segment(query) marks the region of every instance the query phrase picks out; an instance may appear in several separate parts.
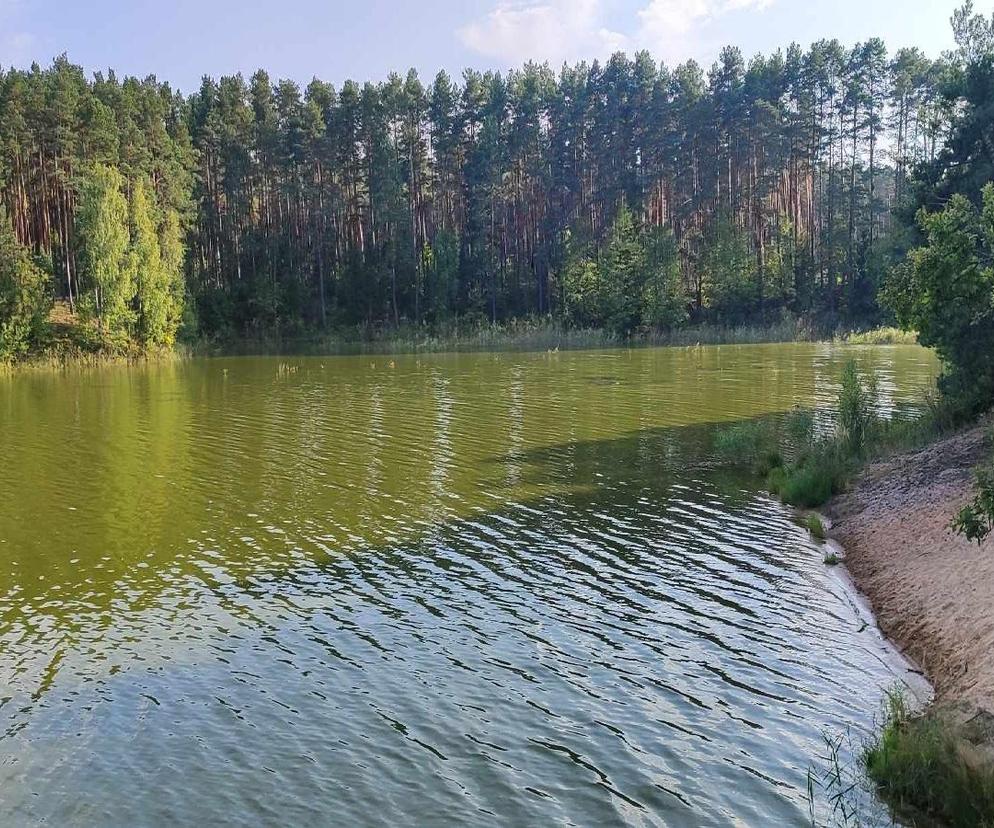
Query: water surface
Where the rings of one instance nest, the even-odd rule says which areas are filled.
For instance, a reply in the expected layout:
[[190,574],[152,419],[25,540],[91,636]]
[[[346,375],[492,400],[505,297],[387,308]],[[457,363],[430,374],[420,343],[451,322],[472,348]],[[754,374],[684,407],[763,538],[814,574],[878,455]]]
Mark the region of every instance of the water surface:
[[806,775],[826,731],[870,725],[883,689],[903,677],[903,668],[789,510],[713,461],[713,432],[723,424],[833,406],[842,365],[852,355],[877,376],[884,413],[911,412],[937,367],[922,349],[789,345],[530,354],[205,359],[169,366],[0,377],[0,814],[3,825],[139,826],[144,825],[807,825]]

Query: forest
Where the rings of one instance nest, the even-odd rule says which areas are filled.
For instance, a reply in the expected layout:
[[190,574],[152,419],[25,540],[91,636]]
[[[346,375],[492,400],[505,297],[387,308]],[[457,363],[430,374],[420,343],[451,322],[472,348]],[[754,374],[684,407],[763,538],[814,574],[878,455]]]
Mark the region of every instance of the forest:
[[967,4],[952,19],[958,49],[934,60],[912,47],[890,54],[878,38],[847,48],[833,39],[749,59],[730,46],[707,71],[692,61],[668,69],[645,52],[559,68],[531,63],[509,73],[466,71],[458,82],[442,72],[426,85],[413,70],[378,83],[275,82],[264,72],[205,79],[187,96],[156,80],[86,72],[63,55],[50,66],[0,71],[0,352],[23,353],[43,342],[53,315],[76,322],[92,347],[168,347],[178,338],[224,341],[262,336],[296,337],[345,327],[430,329],[455,320],[482,325],[521,318],[548,318],[569,326],[603,328],[620,337],[690,325],[766,324],[785,317],[816,319],[821,330],[866,327],[894,317],[895,302],[880,304],[880,290],[924,237],[915,212],[941,208],[957,191],[979,206],[981,185],[990,179],[991,26]]

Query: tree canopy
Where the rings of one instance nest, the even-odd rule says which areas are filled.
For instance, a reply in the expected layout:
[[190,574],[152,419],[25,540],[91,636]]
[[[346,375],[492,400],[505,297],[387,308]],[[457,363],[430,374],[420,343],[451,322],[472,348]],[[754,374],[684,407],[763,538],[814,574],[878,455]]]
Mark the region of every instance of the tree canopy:
[[[953,177],[990,178],[985,128],[991,98],[987,23],[968,8],[954,19],[960,50],[933,61],[914,48],[888,55],[880,39],[845,47],[833,39],[749,59],[729,46],[707,72],[692,61],[673,67],[656,64],[647,52],[560,68],[531,64],[507,73],[466,71],[458,82],[442,72],[426,85],[413,70],[376,84],[275,81],[264,72],[204,79],[199,89],[185,96],[153,78],[119,78],[112,72],[91,77],[61,56],[50,68],[0,71],[0,199],[7,208],[16,240],[50,271],[56,297],[143,343],[169,344],[181,320],[198,336],[291,335],[337,325],[430,325],[457,317],[495,320],[551,315],[576,324],[608,327],[622,334],[692,323],[738,324],[773,320],[785,313],[816,316],[826,327],[873,324],[885,313],[875,299],[883,275],[919,237],[892,218],[960,186]],[[947,161],[959,142],[973,162],[956,173]]]

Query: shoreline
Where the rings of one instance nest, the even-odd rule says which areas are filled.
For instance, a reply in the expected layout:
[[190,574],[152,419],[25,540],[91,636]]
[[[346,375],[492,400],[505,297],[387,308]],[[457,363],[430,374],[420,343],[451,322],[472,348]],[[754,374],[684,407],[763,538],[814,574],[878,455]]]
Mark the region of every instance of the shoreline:
[[979,545],[954,534],[949,525],[957,510],[973,497],[973,469],[990,456],[983,423],[918,450],[869,464],[848,492],[834,497],[824,509],[832,524],[828,534],[843,547],[845,570],[870,607],[878,627],[906,658],[919,667],[935,691],[928,710],[946,717],[959,728],[972,724],[967,740],[994,758],[994,538]]
[[555,323],[535,324],[520,321],[476,330],[434,333],[400,329],[363,336],[361,332],[345,330],[302,338],[238,339],[216,342],[206,340],[178,343],[174,347],[149,350],[88,350],[53,347],[32,352],[22,357],[0,362],[0,374],[29,370],[60,370],[119,365],[159,364],[201,357],[273,356],[333,356],[502,352],[578,351],[608,349],[679,348],[711,346],[799,344],[824,344],[881,347],[917,344],[915,337],[885,327],[861,333],[815,333],[794,322],[779,325],[726,327],[706,325],[620,338],[602,329],[570,329]]

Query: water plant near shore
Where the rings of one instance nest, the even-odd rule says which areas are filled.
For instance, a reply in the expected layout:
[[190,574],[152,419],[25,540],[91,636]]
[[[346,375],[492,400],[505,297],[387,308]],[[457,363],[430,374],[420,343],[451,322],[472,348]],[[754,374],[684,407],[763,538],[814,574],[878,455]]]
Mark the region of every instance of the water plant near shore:
[[843,344],[860,345],[913,345],[918,344],[918,336],[917,332],[902,330],[898,328],[885,326],[864,331],[851,332],[837,336],[836,341]]
[[936,710],[917,715],[912,711],[904,694],[893,690],[887,697],[882,725],[878,735],[864,747],[863,758],[868,776],[899,814],[922,814],[941,821],[952,828],[991,828],[994,824],[994,770],[989,759],[980,755],[960,734],[948,718]]
[[814,513],[809,513],[803,521],[804,525],[815,539],[824,540],[827,536],[824,524],[820,516]]

